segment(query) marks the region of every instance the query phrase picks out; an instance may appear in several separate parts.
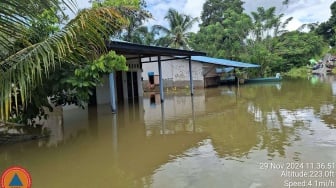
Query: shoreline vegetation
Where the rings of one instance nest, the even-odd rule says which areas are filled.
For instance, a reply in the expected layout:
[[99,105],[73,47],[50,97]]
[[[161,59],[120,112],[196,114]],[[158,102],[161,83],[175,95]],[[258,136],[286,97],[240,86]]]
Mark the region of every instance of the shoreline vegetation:
[[301,66],[303,67],[293,68],[288,72],[284,74],[284,77],[297,78],[306,78],[311,75],[311,70],[310,68],[306,66]]

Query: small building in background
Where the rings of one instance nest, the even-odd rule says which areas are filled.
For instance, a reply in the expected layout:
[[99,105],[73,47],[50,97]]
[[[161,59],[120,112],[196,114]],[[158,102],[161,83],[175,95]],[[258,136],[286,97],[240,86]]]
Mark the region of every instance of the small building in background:
[[[234,68],[250,68],[259,67],[259,65],[252,64],[235,61],[224,59],[215,58],[203,56],[191,56],[192,72],[193,83],[195,88],[204,88],[209,87],[218,86],[221,82],[220,78],[223,73],[233,72]],[[162,76],[163,84],[165,88],[170,88],[174,89],[179,88],[185,88],[189,86],[189,80],[190,76],[189,71],[189,59],[172,59],[169,57],[162,57],[163,64],[162,65]],[[158,62],[154,62],[158,59],[155,57],[150,58],[143,58],[142,62],[150,62],[148,63],[143,63],[142,67],[143,73],[142,71],[143,86],[144,91],[152,91],[157,90],[157,86],[160,84],[152,81],[154,78],[159,77],[158,70]]]
[[[173,59],[170,57],[164,56],[166,57],[161,57],[162,65],[162,77],[164,88],[170,88],[174,89],[179,88],[188,88],[190,82],[189,63],[189,59]],[[149,58],[143,58],[142,61],[144,62],[151,61],[155,62],[143,63],[142,66],[142,77],[143,81],[142,86],[145,91],[151,91],[157,89],[159,85],[159,75],[158,68],[157,57],[153,57]],[[204,86],[203,67],[203,63],[199,62],[192,62],[192,76],[195,89],[196,88],[203,88]]]

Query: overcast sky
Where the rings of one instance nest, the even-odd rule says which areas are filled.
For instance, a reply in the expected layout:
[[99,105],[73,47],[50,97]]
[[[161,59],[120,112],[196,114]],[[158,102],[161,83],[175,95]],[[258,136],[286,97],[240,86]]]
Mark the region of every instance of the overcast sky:
[[[335,0],[291,0],[289,5],[282,5],[282,0],[242,0],[245,2],[244,7],[246,12],[256,11],[257,7],[264,6],[262,7],[268,8],[273,6],[277,7],[278,13],[285,13],[285,18],[292,17],[294,18],[288,25],[288,30],[294,30],[301,26],[302,24],[319,22],[319,23],[327,21],[331,15],[330,6]],[[205,0],[146,0],[147,4],[147,9],[153,14],[153,19],[148,21],[148,25],[152,25],[157,24],[162,25],[166,25],[164,18],[169,8],[173,8],[177,10],[181,13],[184,13],[192,16],[193,17],[200,17]],[[89,7],[88,0],[77,0],[79,7],[82,8]],[[194,33],[199,29],[196,25],[193,29]]]

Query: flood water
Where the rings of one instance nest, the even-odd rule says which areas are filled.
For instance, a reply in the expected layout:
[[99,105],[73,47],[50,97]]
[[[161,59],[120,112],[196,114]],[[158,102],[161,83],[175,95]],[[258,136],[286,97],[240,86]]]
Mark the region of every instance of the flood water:
[[312,184],[304,187],[336,187],[336,81],[331,77],[326,79],[322,78],[284,81],[277,84],[259,84],[243,85],[239,88],[225,86],[203,90],[197,90],[192,98],[187,91],[165,92],[165,103],[160,105],[159,95],[148,94],[137,102],[131,101],[127,104],[119,105],[118,114],[112,114],[109,105],[102,105],[84,110],[76,109],[63,110],[63,118],[53,117],[56,122],[44,126],[43,131],[51,134],[49,139],[0,146],[0,171],[14,165],[22,166],[31,173],[34,188],[89,187],[118,187],[199,188],[235,187],[239,188],[276,187],[289,187],[290,183]]

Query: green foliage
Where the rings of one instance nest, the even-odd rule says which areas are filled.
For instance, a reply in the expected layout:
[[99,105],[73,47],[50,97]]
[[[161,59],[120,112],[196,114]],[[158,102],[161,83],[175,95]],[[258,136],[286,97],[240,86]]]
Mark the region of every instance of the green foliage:
[[192,36],[192,41],[191,45],[193,49],[205,51],[210,56],[226,58],[234,60],[241,60],[240,56],[245,50],[244,41],[248,34],[251,26],[251,19],[247,14],[236,11],[237,7],[232,8],[230,7],[224,11],[223,14],[224,19],[220,22],[216,22],[215,24],[211,24],[206,26],[201,26],[200,30],[197,34]]
[[[122,29],[127,23],[120,13],[123,8],[103,8],[85,9],[79,12],[77,16],[58,31],[51,32],[58,29],[54,28],[55,19],[57,12],[61,10],[59,3],[52,0],[54,9],[47,9],[51,11],[40,11],[39,14],[26,12],[22,6],[16,2],[12,3],[4,4],[0,3],[1,8],[0,12],[7,16],[0,16],[0,38],[0,49],[7,49],[5,53],[1,53],[0,66],[0,119],[6,120],[10,117],[19,116],[14,112],[26,111],[34,99],[34,97],[43,97],[44,87],[47,79],[53,76],[60,66],[69,64],[81,67],[99,57],[106,52],[105,42],[109,37]],[[30,34],[26,31],[35,31],[39,29],[39,35],[34,32]],[[12,15],[8,13],[13,10],[19,13]],[[2,38],[9,38],[12,42],[8,43]],[[4,27],[14,25],[19,29]],[[48,93],[46,89],[46,96],[51,96],[55,93]],[[16,32],[6,32],[8,28],[12,29]],[[51,27],[40,27],[44,25],[48,25]],[[36,105],[44,103],[35,102]],[[44,1],[38,1],[44,5]],[[21,10],[24,14],[19,14]],[[28,2],[33,4],[37,2]],[[25,20],[24,24],[21,20]]]
[[271,7],[268,9],[263,8],[265,7],[258,7],[256,12],[251,12],[253,19],[253,27],[251,31],[251,37],[256,41],[260,41],[263,39],[271,37],[275,37],[283,33],[288,31],[284,30],[287,25],[292,19],[292,17],[288,18],[283,22],[281,22],[282,19],[284,15],[285,14],[275,15],[276,9],[275,7]]
[[222,38],[222,33],[224,29],[222,25],[219,23],[215,23],[217,24],[207,26],[205,27],[201,27],[199,32],[197,34],[191,35],[191,47],[196,50],[201,50],[207,53],[208,56],[219,57],[219,55],[217,55],[225,52],[225,48],[223,47]]
[[283,59],[279,56],[271,51],[269,47],[271,42],[272,42],[271,39],[270,39],[258,42],[251,42],[247,47],[247,52],[243,57],[244,61],[253,63],[258,64],[261,66],[258,70],[250,70],[253,71],[258,71],[253,73],[255,74],[253,75],[262,76],[274,76],[276,72],[281,72],[285,71],[284,68],[283,63]]
[[218,22],[220,23],[225,17],[223,13],[228,9],[230,8],[234,10],[236,12],[240,14],[244,11],[243,6],[242,8],[243,2],[240,0],[207,0],[203,5],[203,10],[201,16],[202,23],[201,26],[204,27],[215,24]]
[[135,32],[137,30],[142,27],[143,27],[142,24],[148,19],[152,17],[150,13],[146,10],[146,2],[143,0],[95,0],[92,2],[92,6],[96,8],[97,7],[117,7],[122,6],[122,7],[126,6],[131,7],[131,11],[130,9],[122,9],[120,10],[122,14],[128,21],[129,22],[127,27],[120,31],[115,35],[115,37],[125,41],[132,42],[139,42],[139,34]]
[[247,53],[243,57],[244,61],[255,63],[261,65],[260,76],[268,76],[273,75],[278,72],[287,72],[293,68],[298,67],[305,66],[308,62],[308,60],[314,57],[320,57],[325,51],[326,43],[324,43],[322,38],[313,32],[307,33],[302,33],[297,31],[293,31],[284,34],[278,37],[268,38],[264,39],[260,41],[253,41],[249,40],[247,47]]
[[224,19],[221,24],[223,28],[222,37],[222,43],[225,50],[224,53],[223,53],[217,55],[219,56],[234,60],[240,60],[240,55],[245,49],[243,45],[244,44],[244,40],[247,36],[251,27],[251,21],[250,17],[246,14],[237,12],[233,9],[229,8],[224,13]]
[[325,50],[325,53],[336,54],[336,47],[332,47],[330,48]]
[[131,42],[144,45],[150,45],[154,46],[156,45],[156,41],[155,36],[159,33],[152,28],[151,29],[146,26],[142,26],[137,28],[134,31],[130,41]]
[[311,72],[310,68],[306,66],[301,66],[303,67],[295,67],[290,70],[290,71],[285,74],[285,76],[287,76],[293,78],[307,78],[307,77],[310,73]]
[[309,59],[316,56],[320,56],[324,50],[327,45],[326,44],[321,37],[317,35],[313,32],[309,33],[304,33],[296,31],[292,31],[294,32],[289,32],[275,39],[276,41],[275,50],[276,54],[283,58],[286,62],[285,63],[286,69],[288,70],[292,67],[299,67],[303,66],[307,64]]
[[[16,108],[14,104],[13,107],[16,111],[11,114],[9,121],[26,124],[35,122],[32,121],[34,117],[46,118],[43,107],[48,107],[51,112],[52,108],[51,103],[53,106],[66,105],[70,105],[72,104],[83,107],[87,104],[92,93],[92,91],[97,85],[102,84],[102,76],[114,71],[124,71],[128,70],[125,57],[117,55],[112,51],[107,54],[92,62],[82,65],[65,64],[61,67],[57,67],[55,71],[49,77],[43,76],[44,81],[43,84],[34,88],[32,92],[31,99],[27,105],[27,108],[21,105]],[[18,104],[21,104],[20,100]]]
[[120,56],[115,54],[115,52],[111,51],[106,55],[102,55],[99,59],[80,67],[72,66],[66,68],[71,68],[71,71],[66,72],[66,74],[63,73],[62,77],[56,77],[56,79],[51,82],[58,82],[62,83],[57,88],[53,88],[53,93],[52,102],[56,105],[76,104],[83,107],[89,100],[90,96],[92,94],[91,90],[97,86],[97,85],[102,83],[101,79],[103,75],[116,71],[127,71],[126,60],[124,56]]
[[325,22],[320,24],[316,31],[318,34],[323,36],[325,40],[327,40],[328,41],[330,46],[335,46],[336,44],[336,40],[335,36],[336,32],[335,28],[336,22],[336,2],[332,3],[332,4],[330,8],[332,14],[328,21]]
[[92,7],[96,8],[99,7],[103,6],[106,7],[110,6],[114,7],[119,6],[130,6],[138,8],[140,8],[140,0],[102,0],[104,1],[98,0],[93,0],[92,3]]
[[[52,7],[54,8],[42,10],[44,11],[43,12],[31,21],[31,23],[32,27],[29,28],[30,32],[26,35],[28,36],[32,39],[32,43],[40,42],[42,37],[46,38],[53,34],[54,34],[60,30],[60,24],[68,19],[68,17],[67,16],[59,15],[58,16],[56,7]],[[33,39],[35,36],[35,40]]]
[[[302,27],[309,27],[311,32],[307,33],[297,31],[289,32],[285,28],[293,18],[284,19],[284,14],[277,15],[275,7],[271,7],[267,9],[263,7],[259,7],[256,12],[251,12],[251,17],[241,12],[244,9],[240,6],[243,4],[238,1],[212,0],[207,0],[203,7],[202,18],[203,22],[198,33],[191,35],[191,47],[196,50],[207,52],[207,56],[211,56],[244,61],[261,65],[260,69],[249,70],[249,75],[266,76],[273,76],[278,72],[287,72],[294,67],[298,67],[305,66],[308,62],[308,60],[315,57],[319,58],[328,51],[333,54],[334,49],[328,49],[328,45],[323,40],[316,32],[317,23],[307,24]],[[322,24],[319,29],[324,28],[325,33],[328,29],[328,34],[332,36],[330,39],[336,39],[334,34],[336,19],[332,17],[336,14],[336,2],[331,7],[333,15],[327,23],[328,28]],[[283,5],[290,5],[290,1],[283,1]]]
[[12,54],[14,54],[19,51],[32,45],[40,42],[47,39],[47,38],[56,33],[60,31],[60,24],[67,20],[68,18],[62,14],[58,14],[58,12],[57,7],[53,6],[55,7],[50,7],[49,9],[45,9],[40,11],[41,12],[40,14],[36,14],[36,17],[31,19],[29,23],[31,27],[27,27],[21,38],[17,39],[7,52],[8,53],[1,56],[0,54],[0,59],[4,59]]
[[180,14],[177,10],[173,9],[169,9],[165,17],[165,18],[168,22],[169,28],[163,27],[165,26],[157,25],[153,26],[154,32],[158,32],[162,34],[164,36],[159,39],[158,40],[158,45],[168,47],[182,49],[190,49],[189,43],[189,39],[192,32],[188,32],[192,27],[198,20],[197,18],[192,18],[191,16],[183,14]]
[[336,74],[336,68],[333,68],[332,71],[333,74]]
[[38,29],[32,31],[33,25],[37,19],[47,12],[56,12],[61,14],[60,18],[65,15],[63,11],[62,6],[67,7],[74,12],[75,7],[73,0],[16,0],[14,1],[2,1],[0,4],[0,49],[11,49],[16,41],[17,40],[22,40],[22,38],[26,37],[27,31],[28,29],[36,35],[40,32]]

